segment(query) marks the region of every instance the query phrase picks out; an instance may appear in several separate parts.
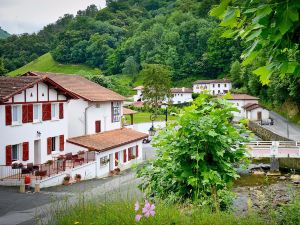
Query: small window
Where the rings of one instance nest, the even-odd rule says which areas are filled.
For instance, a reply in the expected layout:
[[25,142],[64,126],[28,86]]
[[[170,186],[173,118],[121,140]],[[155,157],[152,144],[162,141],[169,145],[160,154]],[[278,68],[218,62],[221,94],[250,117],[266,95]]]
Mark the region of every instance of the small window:
[[109,160],[108,161],[108,156],[103,156],[105,157],[101,157],[100,160],[100,167],[106,166],[108,164]]
[[58,112],[57,107],[58,109],[58,104],[56,103],[52,104],[51,105],[51,118],[54,119],[58,119]]
[[35,104],[33,107],[33,118],[34,122],[37,122],[41,120],[40,118],[41,112],[40,114],[41,109],[40,111],[40,105],[39,104]]
[[224,87],[227,87],[227,84],[225,82]]
[[112,121],[115,122],[120,122],[121,107],[121,103],[119,102],[113,102],[112,109]]
[[183,94],[180,95],[183,96]]
[[21,149],[21,145],[19,144],[15,145],[12,145],[12,161],[16,161],[20,160],[21,152],[20,153]]
[[57,137],[52,137],[52,144],[51,149],[52,151],[56,151],[57,149],[57,143],[58,145],[57,141]]
[[220,90],[218,90],[218,93],[220,93]]
[[220,87],[220,84],[218,84],[218,87]]
[[12,107],[12,120],[13,124],[20,124],[21,122],[21,107],[20,105],[16,105]]
[[239,103],[237,103],[237,106],[239,106]]
[[214,89],[215,85],[215,84],[212,85]]

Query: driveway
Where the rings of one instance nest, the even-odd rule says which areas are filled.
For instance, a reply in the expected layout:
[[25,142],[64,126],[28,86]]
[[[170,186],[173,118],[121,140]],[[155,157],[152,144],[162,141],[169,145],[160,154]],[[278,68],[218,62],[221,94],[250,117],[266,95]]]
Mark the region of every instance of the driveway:
[[290,122],[286,119],[278,114],[274,112],[270,111],[270,117],[274,119],[274,125],[264,125],[263,127],[267,129],[284,137],[286,137],[295,141],[300,141],[300,128],[296,125],[295,124]]

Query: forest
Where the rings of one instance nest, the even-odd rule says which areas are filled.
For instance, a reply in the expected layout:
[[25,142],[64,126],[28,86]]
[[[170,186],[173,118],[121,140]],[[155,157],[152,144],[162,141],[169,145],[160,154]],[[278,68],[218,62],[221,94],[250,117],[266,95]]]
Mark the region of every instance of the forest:
[[260,54],[251,63],[244,65],[241,58],[243,51],[249,48],[249,43],[239,37],[235,38],[221,38],[227,27],[219,26],[221,18],[209,15],[212,7],[219,4],[219,0],[107,0],[107,7],[99,9],[93,4],[86,9],[78,11],[76,16],[67,14],[60,18],[55,23],[45,26],[39,33],[17,35],[13,35],[5,39],[0,39],[0,72],[5,73],[16,69],[50,51],[55,61],[62,64],[82,64],[99,69],[104,76],[123,74],[130,75],[135,79],[146,64],[160,64],[168,67],[171,72],[173,82],[183,80],[210,79],[227,77],[233,80],[235,91],[259,96],[266,105],[272,107],[279,107],[287,101],[300,105],[300,101],[298,97],[300,93],[300,81],[299,76],[287,75],[283,81],[278,74],[274,73],[269,85],[262,85],[259,77],[253,73],[253,68],[261,64],[267,56]]

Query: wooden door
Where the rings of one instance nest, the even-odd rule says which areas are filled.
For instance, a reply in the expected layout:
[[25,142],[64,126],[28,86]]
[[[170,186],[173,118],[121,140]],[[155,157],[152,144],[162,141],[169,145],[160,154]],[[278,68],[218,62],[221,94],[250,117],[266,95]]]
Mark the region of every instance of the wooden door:
[[262,112],[257,112],[257,120],[262,120]]

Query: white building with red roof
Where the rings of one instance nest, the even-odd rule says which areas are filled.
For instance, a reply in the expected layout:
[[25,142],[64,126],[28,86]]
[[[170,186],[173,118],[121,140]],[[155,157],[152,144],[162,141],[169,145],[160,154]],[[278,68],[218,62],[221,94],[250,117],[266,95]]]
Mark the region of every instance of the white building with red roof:
[[213,80],[198,80],[193,83],[193,92],[196,93],[200,93],[207,92],[212,95],[220,95],[228,93],[231,90],[232,86],[231,81],[227,79],[217,79]]
[[80,173],[83,179],[106,176],[113,171],[126,168],[132,164],[142,160],[142,140],[149,135],[122,127],[123,105],[124,97],[112,91],[79,76],[47,73],[29,72],[20,77],[0,77],[0,127],[1,138],[0,143],[1,154],[0,159],[0,184],[15,184],[23,181],[24,176],[30,176],[34,184],[38,182],[43,187],[61,184],[66,173],[72,176]]

